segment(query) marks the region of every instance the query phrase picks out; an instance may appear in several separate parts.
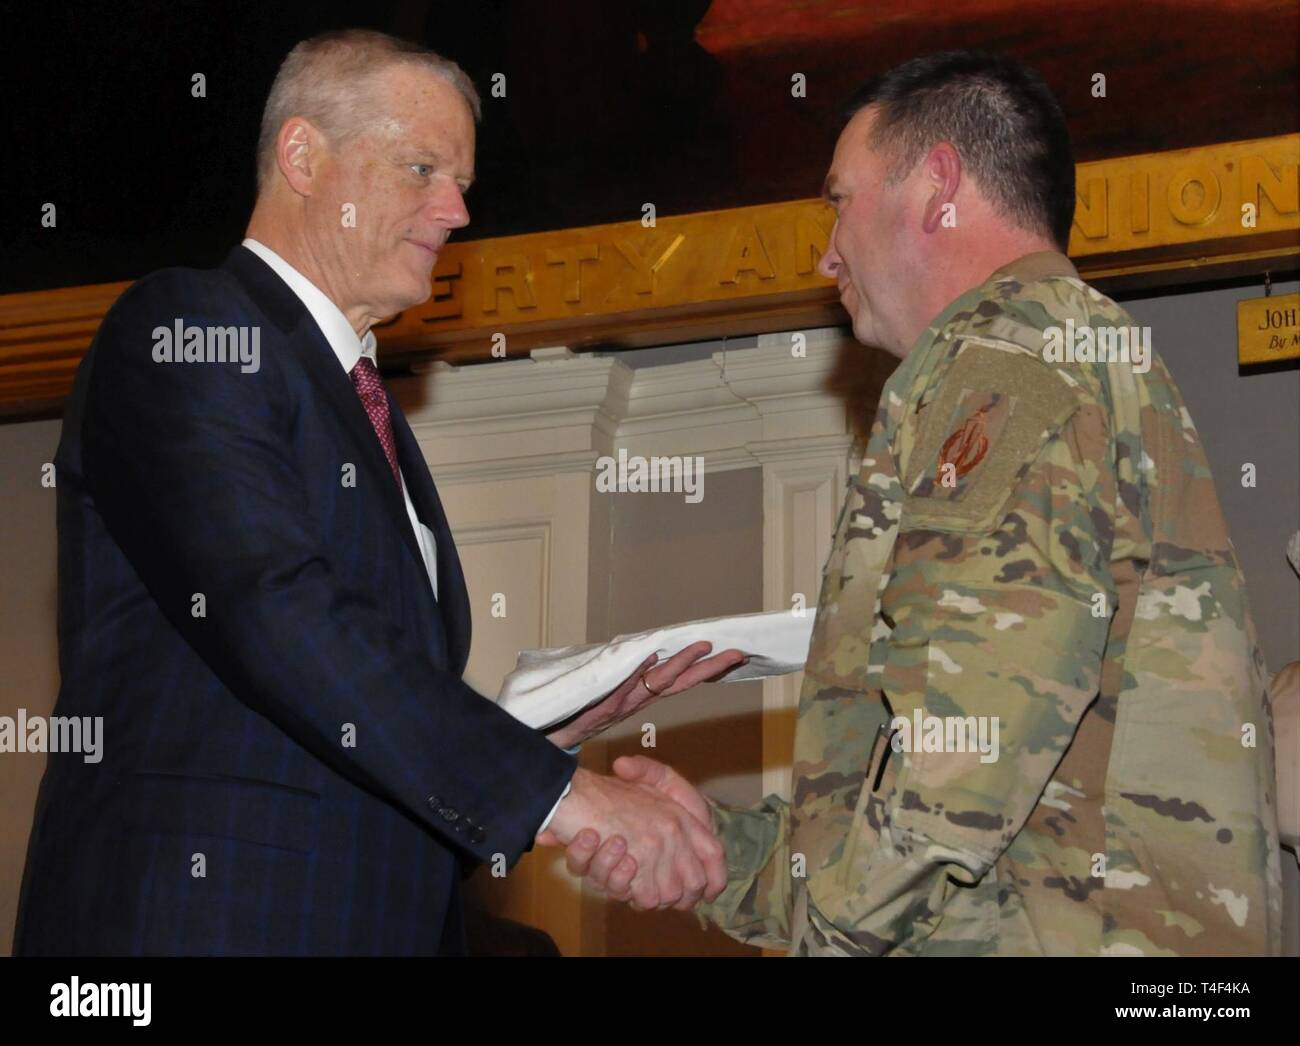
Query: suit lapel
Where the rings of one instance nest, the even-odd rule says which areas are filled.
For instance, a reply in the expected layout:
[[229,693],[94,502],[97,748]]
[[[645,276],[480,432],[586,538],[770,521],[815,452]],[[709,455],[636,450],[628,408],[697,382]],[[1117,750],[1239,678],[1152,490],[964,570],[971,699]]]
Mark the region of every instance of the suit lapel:
[[424,562],[408,517],[403,498],[374,429],[355,389],[326,339],[301,301],[276,273],[251,251],[241,245],[232,249],[223,266],[233,274],[282,333],[325,403],[329,404],[355,448],[359,487],[376,492],[420,573],[425,576]]

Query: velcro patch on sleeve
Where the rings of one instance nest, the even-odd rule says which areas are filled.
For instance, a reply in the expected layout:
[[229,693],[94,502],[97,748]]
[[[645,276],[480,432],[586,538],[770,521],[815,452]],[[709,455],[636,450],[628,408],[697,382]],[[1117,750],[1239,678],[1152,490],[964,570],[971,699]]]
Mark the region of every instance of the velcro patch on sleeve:
[[903,530],[924,529],[958,532],[988,532],[997,525],[1021,476],[1079,406],[1079,396],[1044,363],[1018,346],[968,342],[962,346],[921,419],[921,429],[909,463],[901,526]]

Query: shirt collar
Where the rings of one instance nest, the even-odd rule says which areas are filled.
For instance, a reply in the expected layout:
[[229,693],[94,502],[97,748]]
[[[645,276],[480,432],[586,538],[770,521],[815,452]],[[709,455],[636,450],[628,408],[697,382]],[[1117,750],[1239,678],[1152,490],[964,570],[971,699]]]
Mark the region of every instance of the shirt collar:
[[914,343],[905,357],[904,362],[917,357],[921,345],[933,347],[939,335],[957,312],[988,294],[988,285],[999,279],[1014,278],[1025,284],[1053,277],[1080,278],[1077,271],[1067,256],[1059,252],[1050,250],[1029,253],[1011,261],[993,272],[985,282],[968,290],[954,300],[931,322]]
[[269,247],[252,238],[245,238],[241,243],[265,262],[288,286],[302,302],[326,339],[346,373],[350,372],[363,355],[376,363],[376,341],[373,331],[367,331],[364,338],[358,338],[353,328],[337,305],[305,276]]
[[1066,255],[1056,251],[1049,250],[1026,254],[1003,266],[993,273],[990,280],[1002,277],[1011,276],[1026,284],[1053,277],[1064,277],[1078,279],[1078,272]]

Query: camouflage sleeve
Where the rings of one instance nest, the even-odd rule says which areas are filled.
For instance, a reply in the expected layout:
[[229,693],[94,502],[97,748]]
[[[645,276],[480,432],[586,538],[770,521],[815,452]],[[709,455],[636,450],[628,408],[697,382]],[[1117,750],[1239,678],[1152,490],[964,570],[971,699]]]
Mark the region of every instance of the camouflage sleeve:
[[789,825],[788,804],[775,796],[768,796],[758,806],[747,809],[736,809],[711,801],[714,830],[725,849],[729,883],[714,902],[701,902],[695,909],[703,924],[709,920],[738,941],[752,945],[785,949],[789,947],[791,912],[791,885],[789,859]]
[[865,816],[880,831],[877,844],[860,846],[845,881],[853,891],[854,939],[875,954],[916,943],[932,932],[955,895],[982,878],[1023,827],[1098,690],[1109,621],[1116,597],[1109,568],[1114,514],[1113,451],[1106,413],[1094,398],[1034,357],[990,345],[966,348],[919,419],[914,444],[906,446],[905,497],[891,573],[881,595],[880,627],[891,629],[879,678],[893,717],[885,774]]

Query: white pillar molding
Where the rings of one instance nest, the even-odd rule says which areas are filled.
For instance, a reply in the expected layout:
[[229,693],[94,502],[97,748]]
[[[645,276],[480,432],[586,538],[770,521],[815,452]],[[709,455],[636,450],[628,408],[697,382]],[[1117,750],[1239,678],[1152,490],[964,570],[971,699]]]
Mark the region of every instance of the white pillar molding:
[[794,459],[850,442],[843,403],[824,389],[843,339],[836,330],[807,331],[806,355],[791,356],[789,335],[762,335],[756,347],[716,353],[708,360],[633,369],[613,357],[575,355],[563,348],[533,350],[532,357],[457,367],[435,362],[411,377],[393,380],[392,387],[440,485],[590,469],[597,457],[625,449],[629,455],[702,455],[707,470],[757,467],[783,456]]
[[[812,615],[816,611],[822,569],[830,550],[832,531],[845,486],[849,448],[846,442],[797,457],[786,455],[763,464],[764,548],[763,583],[765,609],[787,609]],[[763,794],[789,798],[793,731],[803,672],[763,681]]]

